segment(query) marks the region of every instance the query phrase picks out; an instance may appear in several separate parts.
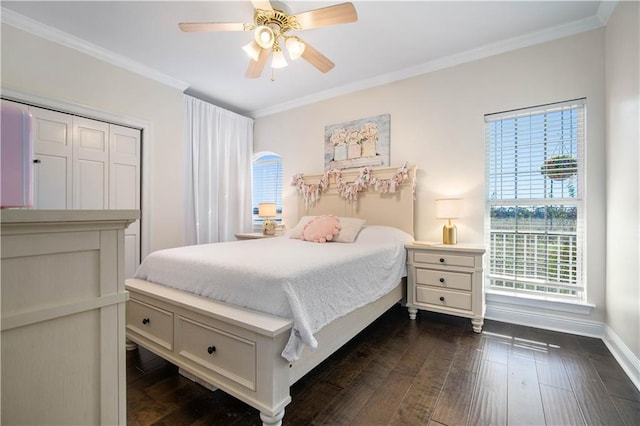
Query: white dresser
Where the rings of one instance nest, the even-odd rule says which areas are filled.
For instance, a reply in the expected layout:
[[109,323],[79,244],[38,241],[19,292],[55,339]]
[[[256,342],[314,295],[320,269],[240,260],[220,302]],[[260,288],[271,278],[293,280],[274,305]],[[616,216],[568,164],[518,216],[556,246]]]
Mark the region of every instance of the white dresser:
[[407,303],[410,319],[415,319],[418,309],[426,310],[470,318],[475,332],[481,332],[484,321],[485,307],[485,301],[483,285],[483,259],[485,250],[482,246],[461,244],[453,245],[422,243],[417,243],[406,244],[408,274],[407,287]]
[[1,424],[44,424],[113,425],[126,423],[125,303],[127,299],[124,284],[124,228],[139,218],[138,210],[1,210],[1,317]]

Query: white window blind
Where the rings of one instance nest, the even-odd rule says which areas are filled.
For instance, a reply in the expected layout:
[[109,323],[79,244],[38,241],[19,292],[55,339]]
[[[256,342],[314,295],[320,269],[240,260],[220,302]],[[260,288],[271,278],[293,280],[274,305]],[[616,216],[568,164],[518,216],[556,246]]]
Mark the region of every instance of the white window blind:
[[485,136],[487,172],[487,234],[489,250],[488,284],[490,289],[515,293],[578,300],[584,300],[583,254],[585,245],[583,192],[584,183],[585,100],[572,101],[485,116]]
[[281,220],[282,206],[282,162],[281,157],[276,154],[269,153],[259,154],[253,160],[253,168],[252,208],[254,229],[258,230],[262,228],[263,218],[258,217],[258,203],[275,203],[278,217],[271,219],[278,222]]

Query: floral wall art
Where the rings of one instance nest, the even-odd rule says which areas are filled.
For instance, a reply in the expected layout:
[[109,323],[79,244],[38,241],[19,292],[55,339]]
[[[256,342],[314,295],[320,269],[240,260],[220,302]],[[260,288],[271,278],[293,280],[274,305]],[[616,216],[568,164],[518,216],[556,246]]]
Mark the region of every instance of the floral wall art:
[[366,167],[389,167],[390,139],[390,114],[383,114],[377,116],[331,125],[325,127],[325,170],[336,169],[346,169]]

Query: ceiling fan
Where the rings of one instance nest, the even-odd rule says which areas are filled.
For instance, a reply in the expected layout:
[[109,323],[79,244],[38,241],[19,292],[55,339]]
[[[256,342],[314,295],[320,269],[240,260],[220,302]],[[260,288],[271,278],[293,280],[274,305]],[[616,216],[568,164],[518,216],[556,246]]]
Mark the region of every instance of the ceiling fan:
[[179,28],[185,32],[245,31],[254,31],[254,39],[248,44],[243,47],[251,59],[245,75],[248,78],[257,78],[261,75],[268,58],[272,52],[271,68],[280,68],[288,66],[280,43],[284,42],[290,58],[294,60],[301,57],[323,73],[330,71],[335,66],[333,62],[298,36],[289,34],[290,31],[308,29],[353,22],[357,21],[357,13],[352,3],[344,3],[299,13],[294,15],[285,4],[277,1],[261,0],[250,0],[255,10],[253,23],[226,23],[220,22],[198,23],[179,23]]

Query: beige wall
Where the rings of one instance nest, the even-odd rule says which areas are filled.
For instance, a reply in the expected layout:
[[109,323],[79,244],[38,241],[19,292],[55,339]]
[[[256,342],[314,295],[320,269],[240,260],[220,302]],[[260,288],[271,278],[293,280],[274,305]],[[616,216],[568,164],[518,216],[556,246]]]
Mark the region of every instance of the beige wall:
[[639,140],[640,92],[639,82],[640,70],[640,2],[620,2],[609,20],[606,30],[606,62],[607,174],[607,224],[606,323],[621,338],[636,357],[640,358],[640,162]]
[[50,42],[7,25],[2,24],[2,61],[1,66],[2,87],[58,101],[74,104],[149,123],[152,135],[144,135],[144,148],[152,153],[151,164],[143,164],[143,169],[150,171],[149,180],[153,182],[148,195],[150,202],[150,251],[181,245],[182,235],[183,153],[182,149],[183,127],[182,92],[114,66],[69,48]]
[[399,166],[404,160],[416,164],[419,170],[417,188],[415,235],[417,239],[440,241],[443,222],[435,218],[434,199],[452,195],[464,199],[466,213],[464,218],[456,220],[459,242],[482,243],[484,238],[484,114],[572,99],[586,97],[588,118],[587,167],[587,206],[589,239],[587,249],[588,301],[596,305],[589,320],[604,320],[605,241],[604,142],[604,30],[600,29],[563,39],[487,58],[402,81],[369,89],[261,118],[256,119],[254,151],[269,150],[283,155],[285,219],[288,226],[293,226],[297,217],[294,189],[288,185],[294,173],[318,173],[323,171],[323,135],[325,125],[386,113],[391,114],[391,166]]

